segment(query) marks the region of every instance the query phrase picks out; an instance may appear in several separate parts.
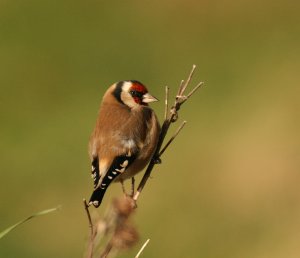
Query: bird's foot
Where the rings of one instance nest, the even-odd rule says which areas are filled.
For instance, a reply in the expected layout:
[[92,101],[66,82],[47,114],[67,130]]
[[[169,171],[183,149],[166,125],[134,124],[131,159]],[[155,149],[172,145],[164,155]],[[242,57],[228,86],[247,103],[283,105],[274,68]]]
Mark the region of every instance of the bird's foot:
[[162,163],[162,159],[161,161],[160,157],[156,157],[152,160],[154,160],[154,164],[161,164]]

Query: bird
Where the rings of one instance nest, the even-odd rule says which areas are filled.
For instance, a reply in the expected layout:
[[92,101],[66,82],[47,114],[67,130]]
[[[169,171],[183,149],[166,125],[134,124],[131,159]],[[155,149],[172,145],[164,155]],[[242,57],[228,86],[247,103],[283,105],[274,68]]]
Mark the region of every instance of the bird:
[[149,103],[159,101],[149,93],[145,85],[136,80],[126,80],[115,83],[109,87],[103,96],[95,126],[89,141],[89,155],[91,163],[91,174],[93,181],[94,189],[88,204],[98,208],[101,203],[105,193],[111,182],[122,182],[133,177],[139,172],[144,169],[154,155],[158,141],[161,128],[157,117],[154,111],[149,107]]

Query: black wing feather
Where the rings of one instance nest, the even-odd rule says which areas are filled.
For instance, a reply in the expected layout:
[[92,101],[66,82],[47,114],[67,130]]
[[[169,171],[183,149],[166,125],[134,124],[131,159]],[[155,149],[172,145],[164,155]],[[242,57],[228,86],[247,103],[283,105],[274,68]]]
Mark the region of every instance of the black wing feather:
[[[126,155],[122,155],[117,157],[116,157],[112,163],[112,164],[104,177],[101,183],[94,191],[89,201],[89,204],[93,204],[96,208],[100,206],[101,203],[105,193],[107,189],[110,184],[115,178],[126,170],[134,160],[135,159],[135,155],[128,156]],[[98,183],[100,178],[100,173],[97,174],[99,174],[99,178],[96,185],[96,187]]]
[[92,163],[92,172],[91,170],[93,181],[94,179],[94,189],[95,189],[99,182],[101,175],[100,177],[99,166],[99,160],[98,156],[96,157],[94,157]]

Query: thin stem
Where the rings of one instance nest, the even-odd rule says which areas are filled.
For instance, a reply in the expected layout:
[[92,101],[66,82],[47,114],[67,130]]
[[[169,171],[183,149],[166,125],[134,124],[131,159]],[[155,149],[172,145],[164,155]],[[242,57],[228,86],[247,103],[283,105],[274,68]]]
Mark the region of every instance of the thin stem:
[[162,149],[159,154],[159,157],[163,154],[168,147],[173,141],[179,133],[183,128],[187,122],[188,121],[183,121],[183,122],[178,128],[175,133],[170,139],[167,143]]
[[141,248],[135,257],[135,258],[139,258],[140,255],[148,244],[150,240],[151,239],[147,239],[146,241]]
[[86,213],[88,218],[90,230],[90,237],[88,245],[87,253],[86,257],[88,258],[92,258],[93,257],[94,239],[96,234],[95,233],[94,228],[91,217],[89,210],[89,207],[86,201],[86,199],[83,199],[83,202]]
[[186,89],[189,84],[194,73],[194,71],[196,67],[196,65],[193,65],[192,69],[184,85],[183,85],[181,90],[179,96],[182,96],[184,93]]
[[130,196],[133,197],[134,196],[135,188],[135,179],[133,176],[131,179],[131,192]]
[[91,235],[94,235],[93,225],[90,214],[89,209],[89,207],[86,201],[86,199],[83,199],[84,208],[85,208],[87,215],[89,223],[90,231],[91,231]]
[[203,87],[204,82],[201,82],[196,86],[195,87],[187,96],[187,99],[193,95],[202,85]]
[[168,103],[169,89],[167,85],[165,88],[165,112],[164,119],[166,120],[167,119],[168,111]]
[[141,181],[133,198],[134,201],[138,201],[137,200],[145,185],[147,181],[150,176],[152,170],[155,164],[155,163],[152,158],[149,164],[143,177]]
[[100,256],[100,258],[106,258],[112,249],[112,247],[113,247],[111,243],[108,243],[106,247],[105,248],[105,249]]
[[178,89],[176,97],[181,95],[181,92],[184,85],[184,80],[181,80],[180,85]]

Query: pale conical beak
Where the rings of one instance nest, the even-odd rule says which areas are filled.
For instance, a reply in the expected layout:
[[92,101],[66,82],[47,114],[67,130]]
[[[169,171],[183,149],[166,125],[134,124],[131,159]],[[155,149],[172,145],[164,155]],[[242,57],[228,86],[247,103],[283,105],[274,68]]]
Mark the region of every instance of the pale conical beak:
[[147,93],[143,95],[143,100],[141,101],[145,103],[149,103],[154,102],[159,100],[148,93]]

